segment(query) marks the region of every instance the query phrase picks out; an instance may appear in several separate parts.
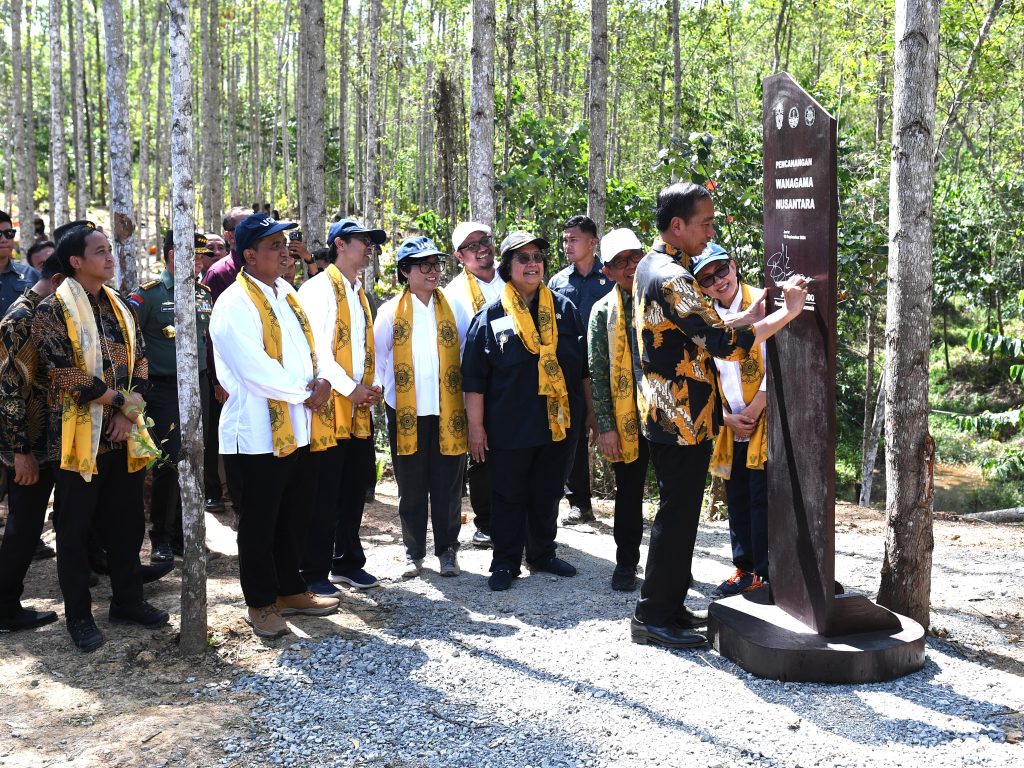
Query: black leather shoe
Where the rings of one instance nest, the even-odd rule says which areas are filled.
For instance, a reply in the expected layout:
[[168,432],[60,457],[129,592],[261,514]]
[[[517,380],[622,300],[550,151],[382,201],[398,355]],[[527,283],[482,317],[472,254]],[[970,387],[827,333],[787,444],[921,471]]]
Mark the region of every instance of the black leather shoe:
[[137,603],[123,606],[111,601],[109,612],[109,618],[112,623],[132,623],[147,627],[154,627],[166,624],[169,620],[169,614],[151,605],[146,600],[142,600]]
[[676,649],[690,649],[699,647],[707,644],[704,636],[686,632],[681,628],[673,624],[666,626],[658,626],[642,623],[634,617],[631,621],[630,629],[632,642],[644,645],[653,644]]
[[205,512],[218,513],[224,512],[226,508],[224,502],[219,499],[208,498],[205,502]]
[[707,612],[703,611],[697,612],[691,611],[684,606],[682,606],[673,617],[672,622],[683,629],[690,629],[707,626]]
[[532,573],[544,572],[563,577],[571,577],[576,575],[577,569],[566,561],[556,557],[552,557],[547,563],[542,566],[530,569]]
[[93,651],[103,644],[104,638],[91,617],[90,617],[88,618],[67,622],[67,627],[72,640],[75,646],[83,652],[89,652]]
[[41,560],[55,557],[56,553],[53,548],[40,539],[35,548],[32,560]]
[[143,583],[151,583],[162,578],[172,571],[174,567],[174,561],[168,562],[153,563],[141,566],[140,571]]
[[498,569],[492,573],[488,580],[488,586],[493,591],[503,591],[507,590],[511,587],[514,577],[511,571],[507,569]]
[[630,592],[635,590],[637,586],[636,571],[636,567],[617,565],[614,570],[611,581],[612,590],[619,591]]
[[9,632],[32,629],[49,624],[57,620],[57,614],[52,611],[36,611],[19,607],[15,614],[0,617],[0,632]]
[[174,554],[169,544],[165,543],[155,543],[152,545],[150,559],[151,563],[162,563],[169,562],[173,563],[174,559]]

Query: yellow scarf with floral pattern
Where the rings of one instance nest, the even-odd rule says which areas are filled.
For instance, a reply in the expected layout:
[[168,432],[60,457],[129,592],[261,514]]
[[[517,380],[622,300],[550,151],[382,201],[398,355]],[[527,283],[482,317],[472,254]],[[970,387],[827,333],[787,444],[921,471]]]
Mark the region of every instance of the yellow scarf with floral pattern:
[[611,310],[607,325],[610,366],[610,378],[613,412],[620,445],[621,462],[630,463],[638,458],[639,451],[637,411],[632,358],[626,324],[623,303],[622,289],[615,286],[616,301]]
[[[350,322],[350,313],[343,275],[336,265],[330,264],[326,271],[333,288],[337,307],[334,340],[335,360],[350,377],[355,378]],[[353,411],[352,401],[334,391],[334,411],[335,431],[337,439],[348,439],[353,436],[359,438],[368,438],[372,431],[372,420],[370,407],[360,406]],[[365,320],[365,347],[361,380],[363,386],[372,387],[375,369],[375,355],[372,318],[368,302],[361,286],[358,293]]]

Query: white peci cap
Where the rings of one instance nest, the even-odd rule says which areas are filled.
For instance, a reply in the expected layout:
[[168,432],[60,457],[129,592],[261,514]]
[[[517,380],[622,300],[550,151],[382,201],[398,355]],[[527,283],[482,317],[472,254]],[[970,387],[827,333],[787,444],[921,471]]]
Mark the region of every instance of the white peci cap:
[[602,237],[600,243],[601,262],[607,264],[624,251],[638,250],[644,252],[645,248],[632,230],[627,228],[620,228],[611,231]]
[[483,232],[488,236],[492,234],[491,228],[487,225],[474,222],[461,222],[455,228],[452,235],[452,244],[454,250],[458,250],[469,235],[475,232]]

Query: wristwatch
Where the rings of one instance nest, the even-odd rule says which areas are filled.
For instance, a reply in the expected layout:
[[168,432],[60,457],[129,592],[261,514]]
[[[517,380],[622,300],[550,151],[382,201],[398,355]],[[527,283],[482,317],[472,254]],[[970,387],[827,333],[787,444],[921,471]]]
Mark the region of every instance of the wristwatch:
[[125,403],[125,396],[121,392],[117,392],[112,400],[112,406],[118,410],[122,409]]

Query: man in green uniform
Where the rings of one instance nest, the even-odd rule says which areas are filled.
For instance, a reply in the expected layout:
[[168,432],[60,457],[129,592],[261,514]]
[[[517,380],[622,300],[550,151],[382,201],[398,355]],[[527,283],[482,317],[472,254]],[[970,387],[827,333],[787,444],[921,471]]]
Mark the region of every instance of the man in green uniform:
[[[147,414],[154,422],[153,435],[169,457],[169,462],[153,469],[150,515],[151,562],[170,562],[183,551],[180,493],[176,466],[181,448],[177,389],[174,314],[174,251],[173,232],[169,231],[165,237],[163,251],[166,266],[159,279],[144,283],[129,296],[129,302],[136,310],[139,325],[146,347],[151,387],[147,397]],[[197,280],[195,284],[196,323],[200,384],[206,410],[206,340],[212,305],[210,290]],[[209,249],[205,234],[195,233],[195,263],[191,266],[198,278]]]

